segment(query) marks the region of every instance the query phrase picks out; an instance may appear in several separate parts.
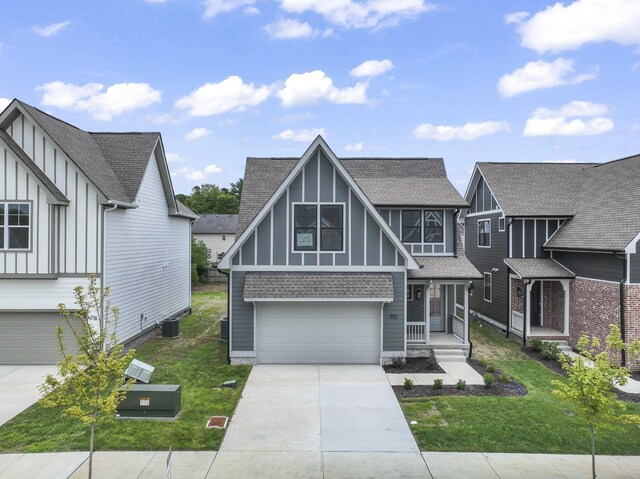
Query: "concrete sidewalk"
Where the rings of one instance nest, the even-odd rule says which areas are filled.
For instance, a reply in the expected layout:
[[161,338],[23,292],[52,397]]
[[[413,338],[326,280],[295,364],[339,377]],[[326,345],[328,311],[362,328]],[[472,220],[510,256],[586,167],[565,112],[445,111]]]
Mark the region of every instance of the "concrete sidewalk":
[[[243,462],[242,472],[233,479],[259,478],[370,478],[477,479],[536,479],[541,478],[574,479],[591,477],[591,457],[587,455],[511,454],[497,453],[449,453],[439,452],[409,453],[379,452],[375,453],[351,452],[273,452],[281,468],[271,473],[259,467],[264,453],[253,457],[250,452],[243,453],[242,457],[226,458]],[[0,479],[75,479],[87,477],[88,461],[86,452],[37,454],[0,454]],[[94,457],[94,479],[135,479],[166,478],[167,451],[138,452],[95,452]],[[172,454],[171,479],[212,479],[225,469],[216,451],[176,451]],[[640,477],[640,456],[598,456],[596,460],[598,479],[632,479]]]

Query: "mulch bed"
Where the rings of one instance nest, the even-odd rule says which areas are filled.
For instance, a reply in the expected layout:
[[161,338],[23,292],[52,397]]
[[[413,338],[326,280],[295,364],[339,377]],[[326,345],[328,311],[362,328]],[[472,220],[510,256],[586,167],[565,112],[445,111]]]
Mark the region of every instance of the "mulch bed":
[[434,357],[417,357],[413,358],[409,357],[403,364],[396,365],[392,364],[386,365],[383,367],[386,373],[396,373],[400,374],[405,373],[444,373],[444,371],[437,363]]
[[445,386],[441,389],[436,389],[433,385],[423,386],[414,386],[408,390],[401,386],[394,386],[393,389],[397,398],[435,397],[440,396],[486,396],[509,397],[526,395],[528,391],[523,385],[513,380],[505,382],[501,381],[502,375],[502,371],[498,370],[490,371],[473,358],[467,361],[481,376],[488,372],[494,376],[494,382],[492,386],[487,388],[483,385],[468,385],[463,389],[459,389],[455,386]]

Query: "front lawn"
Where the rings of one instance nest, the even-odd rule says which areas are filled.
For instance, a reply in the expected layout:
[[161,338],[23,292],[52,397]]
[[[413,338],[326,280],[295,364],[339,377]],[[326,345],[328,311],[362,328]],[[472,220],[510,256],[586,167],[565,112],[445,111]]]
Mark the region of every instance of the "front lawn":
[[[193,314],[180,322],[180,336],[176,338],[154,338],[137,349],[136,358],[156,367],[151,380],[156,384],[181,384],[182,394],[182,413],[178,420],[170,422],[139,420],[119,420],[99,425],[96,430],[95,450],[168,450],[170,446],[175,450],[218,450],[224,435],[224,430],[205,429],[206,420],[213,415],[232,416],[250,370],[248,366],[228,366],[226,360],[227,344],[219,340],[220,318],[226,310],[227,296],[225,292],[193,292]],[[88,431],[75,420],[60,417],[59,410],[44,409],[36,404],[0,428],[0,452],[42,452],[88,450]],[[224,389],[219,386],[227,379],[238,379],[238,389]]]
[[[416,425],[410,426],[422,451],[454,451],[538,453],[590,454],[590,441],[587,429],[579,419],[570,415],[570,405],[551,393],[553,388],[550,380],[562,377],[522,353],[518,343],[505,339],[501,334],[490,328],[474,324],[471,337],[474,345],[473,357],[477,359],[485,358],[528,388],[528,395],[520,397],[438,397],[400,400],[408,421],[417,421]],[[613,425],[596,430],[596,446],[598,454],[640,455],[640,427],[629,425]],[[628,403],[630,413],[640,414],[640,403]]]

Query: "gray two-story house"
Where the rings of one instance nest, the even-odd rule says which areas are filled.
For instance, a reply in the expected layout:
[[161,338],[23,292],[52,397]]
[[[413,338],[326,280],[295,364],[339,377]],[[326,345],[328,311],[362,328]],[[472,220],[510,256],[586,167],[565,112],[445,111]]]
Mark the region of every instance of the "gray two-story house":
[[637,182],[640,177],[640,155],[601,164],[579,163],[560,164],[546,163],[477,163],[465,196],[471,207],[460,214],[465,226],[466,255],[484,276],[480,288],[476,288],[471,299],[471,308],[481,317],[523,340],[534,337],[567,341],[573,347],[583,333],[604,338],[608,333],[610,323],[619,326],[625,339],[629,341],[640,337],[640,258],[635,251],[640,234],[640,219],[636,213],[640,203]]
[[247,158],[236,241],[217,266],[230,274],[229,353],[231,363],[384,363],[395,357],[428,354],[434,349],[447,348],[469,349],[468,318],[468,292],[472,280],[482,278],[464,254],[454,218],[469,205],[447,180],[443,159],[337,158],[322,138],[318,137],[300,158]]

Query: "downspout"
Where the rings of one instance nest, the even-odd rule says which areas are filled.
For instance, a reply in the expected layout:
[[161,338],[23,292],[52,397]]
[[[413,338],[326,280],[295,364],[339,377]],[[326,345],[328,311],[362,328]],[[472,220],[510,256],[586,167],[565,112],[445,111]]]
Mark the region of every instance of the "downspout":
[[[230,294],[230,274],[222,270],[217,270],[223,274],[227,277],[227,317],[229,332],[231,328],[230,309],[230,300],[229,302]],[[228,332],[227,337],[227,364],[230,364],[230,335]]]
[[522,340],[523,342],[523,346],[526,346],[527,328],[527,285],[529,284],[530,280],[525,280],[523,279],[524,290],[523,311],[523,336]]
[[104,291],[106,287],[106,273],[105,269],[106,249],[106,231],[105,227],[106,223],[106,213],[114,210],[118,208],[118,204],[110,204],[111,206],[103,209],[102,228],[102,243],[101,266],[101,277],[100,300],[101,303],[100,308],[100,312],[101,316],[100,321],[101,329],[102,327],[102,323],[105,316],[104,305]]
[[[511,281],[509,273],[509,267],[505,267],[505,271],[507,282],[508,291],[510,292],[511,301],[507,303],[506,328],[506,332],[505,337],[508,338],[510,337],[510,325],[512,313],[510,309],[509,309],[511,305],[508,303],[512,303],[513,297],[513,292],[511,292]],[[510,256],[511,233],[511,229],[510,227],[513,221],[513,218],[509,218],[508,225],[506,222],[506,216],[505,218],[505,228],[507,233],[506,252],[506,257],[509,258]]]
[[453,219],[454,217],[454,225],[453,230],[454,228],[453,241],[453,257],[457,259],[457,250],[458,228],[458,222],[456,218],[459,213],[460,213],[460,209],[459,208],[454,210]]
[[[471,340],[471,335],[470,337],[471,330],[470,323],[471,325],[471,321],[470,317],[467,323],[467,340],[469,344],[469,350],[468,359],[471,359],[473,350],[473,343]],[[472,283],[470,282],[469,286],[467,288],[467,296],[468,296],[473,287]],[[467,313],[467,317],[469,317],[468,312]]]
[[[626,303],[625,290],[625,285],[627,281],[627,255],[625,254],[623,261],[623,277],[619,284],[620,290],[620,322],[621,338],[624,344],[626,341],[626,328],[625,321],[626,323],[625,310]],[[621,355],[621,360],[622,366],[626,366],[626,350],[622,348]]]

